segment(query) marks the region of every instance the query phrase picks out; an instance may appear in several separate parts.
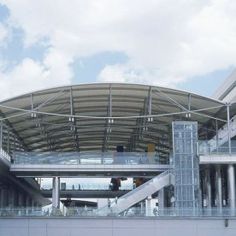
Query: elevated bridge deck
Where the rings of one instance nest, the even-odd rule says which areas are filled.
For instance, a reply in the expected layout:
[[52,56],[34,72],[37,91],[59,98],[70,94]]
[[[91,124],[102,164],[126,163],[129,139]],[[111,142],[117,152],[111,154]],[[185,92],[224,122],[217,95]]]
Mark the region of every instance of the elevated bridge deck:
[[99,164],[94,165],[92,164],[66,165],[59,164],[11,164],[10,171],[14,173],[16,176],[27,177],[50,177],[54,176],[65,177],[81,177],[86,176],[103,177],[105,176],[110,177],[117,176],[132,177],[151,176],[149,177],[155,176],[164,171],[169,169],[173,166],[162,164],[141,164],[137,165],[133,164],[109,164],[111,165]]
[[82,176],[100,177],[109,176],[107,177],[118,176],[132,177],[147,176],[155,176],[162,172],[171,168],[170,164],[161,163],[155,155],[156,154],[136,153],[129,152],[119,153],[105,153],[101,152],[81,153],[76,152],[66,153],[61,152],[31,153],[26,153],[16,153],[13,157],[13,162],[10,167],[10,171],[14,173],[15,175],[25,177],[49,177],[53,176],[64,177],[84,177]]
[[[129,190],[120,190],[116,191],[106,190],[60,190],[60,197],[63,198],[111,198],[120,197],[125,194],[129,192]],[[46,189],[42,190],[41,191],[42,195],[47,198],[51,198],[52,196],[52,190],[50,189],[44,190]]]

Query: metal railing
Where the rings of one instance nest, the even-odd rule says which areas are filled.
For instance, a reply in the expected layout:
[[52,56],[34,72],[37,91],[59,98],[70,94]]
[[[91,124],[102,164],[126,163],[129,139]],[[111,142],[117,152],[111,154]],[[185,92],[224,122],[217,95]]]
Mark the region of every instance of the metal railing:
[[[111,190],[112,186],[113,185],[109,182],[110,183],[87,183],[83,182],[85,183],[75,184],[67,184],[64,188],[61,184],[61,190],[69,191],[78,190]],[[130,184],[124,184],[119,187],[119,190],[131,190],[134,188],[134,184],[132,183],[128,183]],[[52,190],[52,184],[42,184],[41,186],[41,190]]]
[[41,218],[48,217],[46,218],[55,217],[88,217],[95,218],[106,217],[110,217],[129,218],[136,217],[149,218],[147,217],[156,218],[166,217],[164,218],[184,217],[192,218],[217,217],[221,218],[228,217],[236,217],[236,209],[222,208],[197,208],[193,209],[189,208],[184,208],[180,209],[176,208],[169,208],[159,209],[156,207],[148,209],[149,208],[133,207],[119,214],[114,214],[110,215],[100,211],[99,214],[96,207],[86,207],[69,207],[64,210],[60,209],[52,208],[44,208],[36,207],[38,208],[27,207],[9,208],[11,207],[4,208],[0,208],[0,218],[19,217],[37,217]]

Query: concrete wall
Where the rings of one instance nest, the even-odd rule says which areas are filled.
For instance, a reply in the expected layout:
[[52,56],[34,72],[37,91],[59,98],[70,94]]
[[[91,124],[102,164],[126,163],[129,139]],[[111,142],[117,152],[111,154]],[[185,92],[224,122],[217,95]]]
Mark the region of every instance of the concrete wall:
[[160,219],[156,220],[152,219],[81,219],[44,219],[32,219],[23,219],[17,218],[8,219],[0,218],[0,236],[155,236],[159,235],[166,236],[172,236],[176,235],[181,236],[214,236],[236,236],[236,219],[228,221],[228,227],[225,227],[225,220],[221,219],[193,219],[195,220],[189,219],[171,219],[173,220],[165,219]]

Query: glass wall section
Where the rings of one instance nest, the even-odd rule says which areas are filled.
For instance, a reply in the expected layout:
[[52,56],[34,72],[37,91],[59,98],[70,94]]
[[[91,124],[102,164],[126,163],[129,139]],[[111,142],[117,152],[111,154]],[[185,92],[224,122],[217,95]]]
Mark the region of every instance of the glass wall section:
[[179,209],[188,208],[198,208],[200,200],[199,187],[199,161],[197,155],[198,128],[198,122],[178,121],[172,122],[173,142],[173,156],[175,179],[175,207]]

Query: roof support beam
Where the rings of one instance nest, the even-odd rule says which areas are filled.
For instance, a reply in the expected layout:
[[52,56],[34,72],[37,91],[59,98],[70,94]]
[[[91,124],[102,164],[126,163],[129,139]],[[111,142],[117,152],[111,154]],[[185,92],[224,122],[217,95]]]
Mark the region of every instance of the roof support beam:
[[[151,116],[146,115],[138,115],[128,116],[106,117],[96,116],[78,115],[77,115],[72,116],[76,118],[93,119],[102,119],[100,120],[109,119],[135,119],[139,117],[142,118],[146,118],[150,117]],[[192,114],[196,114],[196,115],[204,117],[209,118],[227,123],[227,120],[226,120],[201,113],[203,111],[205,111],[219,108],[224,106],[226,105],[219,105],[217,106],[204,108],[192,110],[191,111]],[[159,114],[151,115],[152,118],[159,117],[166,117],[176,115],[184,114],[186,113],[186,109],[185,111],[174,112]],[[58,113],[48,112],[34,111],[38,114],[41,114],[51,116],[65,117],[69,117],[72,115]],[[2,105],[0,103],[0,107],[1,107],[13,110],[23,111],[27,111],[27,113],[31,112],[31,110],[27,110],[19,108]],[[2,118],[0,118],[0,120],[4,120],[8,119],[8,120],[14,117],[17,117],[25,115],[26,114],[22,113],[20,114],[8,117]]]
[[[158,91],[160,95],[164,96],[170,103],[174,104],[180,108],[184,113],[188,112],[186,113],[192,113],[196,115],[202,116],[203,117],[207,117],[211,119],[225,121],[223,122],[227,123],[227,121],[222,119],[201,113],[202,112],[191,110],[193,111],[187,110],[189,109],[185,107],[179,103],[179,102],[172,98],[168,95],[163,92],[162,91],[160,88],[155,87],[157,91]],[[210,110],[211,108],[209,109],[203,109],[206,110]],[[156,94],[159,94],[156,92],[155,90]]]
[[71,86],[70,89],[70,113],[71,117],[69,117],[69,121],[71,122],[71,130],[74,136],[75,143],[76,149],[79,153],[80,149],[79,140],[77,124],[76,119],[74,116],[74,104],[73,91]]
[[153,117],[151,117],[152,114],[152,88],[150,85],[148,96],[148,114],[150,117],[148,117],[148,122],[152,122],[153,121]]

